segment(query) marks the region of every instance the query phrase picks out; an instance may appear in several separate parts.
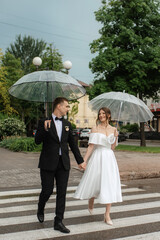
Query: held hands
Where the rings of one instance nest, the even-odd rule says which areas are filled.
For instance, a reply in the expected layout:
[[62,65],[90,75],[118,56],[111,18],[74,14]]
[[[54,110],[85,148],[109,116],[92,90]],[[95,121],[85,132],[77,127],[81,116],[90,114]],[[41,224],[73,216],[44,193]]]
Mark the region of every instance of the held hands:
[[78,165],[80,169],[81,170],[85,170],[86,166],[86,162],[84,160],[84,162]]
[[48,131],[48,128],[52,127],[51,126],[51,120],[45,120],[44,125],[45,131]]

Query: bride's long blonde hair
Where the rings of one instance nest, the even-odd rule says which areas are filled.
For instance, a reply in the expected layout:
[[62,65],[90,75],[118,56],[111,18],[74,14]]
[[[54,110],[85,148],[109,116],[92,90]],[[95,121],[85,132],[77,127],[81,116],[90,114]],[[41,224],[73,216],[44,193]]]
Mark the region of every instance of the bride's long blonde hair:
[[108,124],[111,120],[111,112],[109,108],[103,107],[99,109],[98,114],[96,121],[96,123],[97,127],[100,122],[99,117],[99,115],[101,110],[103,110],[105,112],[106,120],[107,121],[108,119]]

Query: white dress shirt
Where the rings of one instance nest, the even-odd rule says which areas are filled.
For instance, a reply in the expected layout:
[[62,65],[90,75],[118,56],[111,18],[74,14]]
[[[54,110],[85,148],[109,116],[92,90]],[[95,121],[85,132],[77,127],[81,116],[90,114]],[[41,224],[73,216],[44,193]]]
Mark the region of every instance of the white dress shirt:
[[[52,117],[55,124],[56,130],[57,130],[57,134],[59,138],[60,143],[61,142],[62,130],[62,121],[60,120],[55,120],[56,116],[52,113]],[[63,155],[61,153],[61,147],[59,150],[59,155]]]

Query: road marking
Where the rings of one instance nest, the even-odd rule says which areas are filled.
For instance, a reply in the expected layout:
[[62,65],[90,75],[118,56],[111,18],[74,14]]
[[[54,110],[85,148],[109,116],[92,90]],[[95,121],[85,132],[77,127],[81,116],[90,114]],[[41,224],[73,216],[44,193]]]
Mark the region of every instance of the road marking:
[[129,237],[114,239],[115,240],[160,240],[160,232],[156,232],[152,233],[142,234],[138,235]]
[[[4,207],[0,209],[0,213],[18,212],[34,210],[37,210],[37,204],[30,204],[32,205],[16,206],[8,207]],[[145,194],[133,195],[123,196],[123,201],[127,201],[134,200],[142,199],[155,198],[160,197],[160,193],[149,193]],[[72,200],[74,201],[70,201],[66,202],[66,207],[70,207],[83,205],[88,204],[88,200]],[[49,201],[46,205],[48,209],[49,208],[55,208],[56,204],[55,202],[50,203]],[[95,203],[97,203],[97,200],[95,200]]]
[[[115,225],[111,226],[108,225],[103,222],[99,221],[81,224],[71,225],[67,226],[71,231],[71,233],[67,235],[67,236],[76,235],[84,233],[97,232],[105,230],[113,229],[117,229],[131,226],[135,226],[143,224],[155,223],[160,221],[160,217],[158,212],[157,214],[150,214],[143,216],[138,216],[138,222],[137,220],[137,216],[135,217],[130,217],[118,219],[114,220],[114,224]],[[19,232],[3,234],[4,235],[0,236],[0,240],[31,240],[44,239],[58,237],[62,236],[65,237],[66,235],[60,232],[54,231],[53,228],[42,228],[44,229],[36,230]]]
[[[18,202],[21,203],[19,202],[33,201],[37,201],[39,197],[37,194],[37,196],[33,196],[21,197],[22,196],[16,197],[10,197],[14,195],[10,194],[12,195],[7,194],[7,195],[2,196],[5,197],[5,196],[8,198],[0,199],[0,204],[14,203]],[[145,190],[137,188],[130,188],[126,189],[122,189],[122,193],[126,193],[139,192],[145,191]],[[67,193],[67,198],[70,198],[74,196],[74,193]],[[50,199],[54,199],[56,198],[55,194],[53,194],[50,198]],[[23,195],[23,191],[22,193],[19,195]],[[38,193],[37,191],[36,193]]]
[[[116,206],[112,206],[111,211],[111,213],[117,213],[130,211],[141,210],[152,208],[159,208],[160,206],[160,201],[155,201],[157,202],[151,202],[136,204],[128,205]],[[22,224],[32,223],[37,222],[37,217],[35,213],[34,215],[24,216],[12,217],[0,219],[0,226],[4,226]],[[86,209],[82,210],[66,211],[64,217],[66,219],[71,218],[75,218],[88,216],[90,215],[88,211],[87,206]],[[105,207],[101,208],[95,208],[94,211],[94,215],[97,215],[104,214],[105,208]],[[45,214],[45,219],[46,221],[53,220],[54,216],[54,214],[52,213],[47,213],[49,214]]]
[[[31,194],[39,194],[41,190],[40,188],[38,189],[30,189],[18,190],[4,191],[0,192],[0,197],[5,197],[19,195],[23,195],[28,194],[26,195]],[[77,188],[77,186],[68,186],[67,188],[67,192],[71,191],[75,191]],[[122,187],[124,187],[127,185],[121,184]],[[55,192],[55,188],[53,192],[54,194]],[[137,189],[139,188],[134,188]]]

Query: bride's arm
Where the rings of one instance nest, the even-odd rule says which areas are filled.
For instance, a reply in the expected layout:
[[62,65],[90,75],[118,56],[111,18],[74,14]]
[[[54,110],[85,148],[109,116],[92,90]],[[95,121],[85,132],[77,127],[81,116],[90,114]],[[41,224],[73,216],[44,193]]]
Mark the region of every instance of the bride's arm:
[[[90,143],[88,147],[85,155],[83,159],[84,159],[85,162],[87,162],[92,153],[94,148],[94,144],[92,144]],[[93,128],[92,126],[91,133],[93,133],[97,132],[96,126],[94,126]]]
[[86,153],[83,159],[84,159],[84,160],[86,163],[92,153],[93,152],[94,144],[89,144],[88,148],[87,149]]
[[115,128],[114,132],[115,142],[111,145],[111,149],[114,150],[117,145],[118,137],[118,132],[116,128]]

